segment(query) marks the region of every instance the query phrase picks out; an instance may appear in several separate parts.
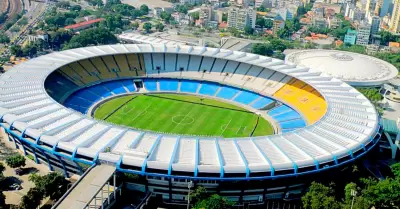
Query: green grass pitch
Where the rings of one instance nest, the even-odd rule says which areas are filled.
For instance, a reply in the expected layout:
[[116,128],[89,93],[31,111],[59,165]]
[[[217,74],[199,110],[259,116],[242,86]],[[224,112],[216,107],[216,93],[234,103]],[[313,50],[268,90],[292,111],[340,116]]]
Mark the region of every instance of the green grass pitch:
[[193,135],[200,136],[231,137],[249,137],[255,128],[253,136],[269,135],[273,134],[273,129],[269,122],[260,117],[257,125],[257,115],[243,108],[216,100],[189,95],[177,94],[152,94],[150,95],[132,95],[116,98],[105,103],[100,106],[95,110],[94,118],[104,120],[113,123],[140,129],[173,134]]

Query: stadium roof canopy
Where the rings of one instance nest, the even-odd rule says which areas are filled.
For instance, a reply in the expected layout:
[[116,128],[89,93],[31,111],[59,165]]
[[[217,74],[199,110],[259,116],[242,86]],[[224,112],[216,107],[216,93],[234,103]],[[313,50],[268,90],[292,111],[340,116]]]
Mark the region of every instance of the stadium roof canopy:
[[[91,159],[105,160],[118,166],[124,165],[140,169],[129,171],[141,174],[161,176],[172,176],[175,172],[188,174],[184,178],[210,179],[251,179],[272,178],[324,170],[352,160],[369,150],[377,142],[376,137],[379,129],[378,116],[374,107],[368,99],[346,83],[322,73],[312,72],[308,69],[286,64],[281,60],[247,53],[221,49],[202,47],[162,45],[125,45],[121,44],[80,48],[58,52],[36,58],[23,63],[1,75],[0,80],[0,125],[9,133],[23,142],[43,151],[76,161],[76,155]],[[326,114],[316,123],[295,131],[271,136],[239,138],[233,139],[179,136],[140,131],[95,120],[63,106],[48,95],[44,85],[46,78],[54,71],[67,64],[94,57],[130,53],[170,53],[186,56],[202,56],[245,63],[262,69],[266,69],[302,80],[320,92],[328,104]],[[187,77],[203,73],[191,70],[183,72]],[[147,77],[162,75],[148,73]],[[111,152],[105,149],[112,146]],[[150,72],[154,69],[146,69]],[[233,173],[236,177],[232,178]]]
[[300,50],[288,54],[284,60],[288,63],[311,68],[312,71],[319,71],[344,81],[351,85],[358,86],[371,86],[380,85],[397,76],[398,70],[391,64],[379,59],[366,55],[344,51],[330,50]]

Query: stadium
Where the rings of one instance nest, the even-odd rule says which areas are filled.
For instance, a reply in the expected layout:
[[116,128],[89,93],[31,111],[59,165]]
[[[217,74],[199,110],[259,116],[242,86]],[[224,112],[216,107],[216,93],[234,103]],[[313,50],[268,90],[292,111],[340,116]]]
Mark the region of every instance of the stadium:
[[49,169],[63,172],[67,176],[82,173],[84,168],[96,163],[114,164],[119,172],[137,174],[141,177],[131,188],[145,192],[149,191],[171,201],[185,200],[189,181],[206,187],[209,191],[219,193],[235,201],[261,202],[270,199],[281,199],[303,189],[302,183],[323,173],[335,174],[336,168],[346,165],[370,151],[377,143],[381,136],[378,114],[369,100],[351,86],[326,74],[286,64],[281,60],[242,52],[213,48],[171,45],[121,44],[73,49],[42,56],[18,65],[0,77],[0,125],[16,147],[33,156],[36,162],[48,165]]

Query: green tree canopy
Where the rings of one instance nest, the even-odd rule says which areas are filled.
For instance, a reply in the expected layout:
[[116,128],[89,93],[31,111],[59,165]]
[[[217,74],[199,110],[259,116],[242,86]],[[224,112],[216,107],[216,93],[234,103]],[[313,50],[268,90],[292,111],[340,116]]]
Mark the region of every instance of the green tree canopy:
[[9,167],[13,168],[17,168],[22,167],[26,165],[26,159],[22,156],[18,154],[11,156],[7,158],[6,159],[6,163]]
[[148,33],[149,33],[152,27],[152,24],[148,22],[147,22],[143,24],[143,29]]
[[69,182],[65,180],[64,176],[56,172],[55,172],[42,176],[35,174],[33,174],[29,176],[29,180],[33,182],[35,184],[35,188],[43,194],[43,197],[50,197],[50,199],[55,200],[59,199],[62,196],[66,189],[68,183]]
[[332,188],[319,183],[313,182],[310,187],[308,192],[302,197],[302,202],[305,209],[338,209],[340,208],[340,204],[335,200],[334,191]]
[[205,199],[201,200],[195,204],[194,208],[197,209],[219,209],[226,209],[231,207],[232,205],[233,207],[233,202],[232,202],[228,200],[224,197],[222,197],[216,194],[212,195],[212,196]]
[[9,43],[10,43],[10,39],[7,34],[4,33],[4,31],[0,31],[0,43],[4,44]]
[[35,188],[31,188],[27,193],[27,194],[22,197],[19,207],[19,209],[33,209],[38,207],[43,197],[40,190],[39,190]]
[[117,38],[108,30],[104,28],[93,28],[82,31],[79,35],[77,35],[73,36],[67,46],[64,47],[67,49],[79,47],[83,47],[91,45],[97,45],[112,44],[117,43]]
[[149,8],[146,4],[142,4],[140,7],[140,11],[141,11],[143,15],[145,15],[149,13]]

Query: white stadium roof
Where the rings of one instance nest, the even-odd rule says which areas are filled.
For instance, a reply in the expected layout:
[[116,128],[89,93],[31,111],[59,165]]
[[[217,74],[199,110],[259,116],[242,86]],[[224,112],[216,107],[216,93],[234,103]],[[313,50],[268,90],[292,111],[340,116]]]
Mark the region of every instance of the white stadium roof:
[[288,54],[285,59],[286,63],[308,67],[315,71],[319,71],[344,81],[351,85],[360,86],[369,86],[380,85],[397,76],[398,70],[391,64],[379,59],[366,55],[344,51],[330,50],[300,50]]
[[[80,155],[116,163],[121,162],[126,165],[140,167],[145,174],[147,168],[162,170],[169,174],[176,171],[200,173],[221,173],[221,177],[228,173],[241,173],[247,177],[252,173],[291,170],[315,166],[345,158],[371,144],[378,128],[378,116],[373,105],[360,93],[348,85],[326,74],[312,72],[307,68],[298,68],[293,65],[286,65],[280,60],[247,53],[214,48],[165,45],[125,45],[121,44],[81,48],[58,52],[32,59],[13,68],[0,77],[0,111],[1,125],[7,129],[12,126],[19,137],[24,136],[23,140],[43,146],[40,142],[44,142],[60,151],[75,152]],[[80,60],[97,56],[129,53],[168,53],[196,55],[236,61],[253,65],[292,76],[309,84],[319,91],[328,103],[327,113],[317,122],[304,128],[288,133],[262,137],[232,139],[178,136],[139,131],[95,120],[63,106],[52,99],[45,90],[44,82],[48,75],[62,66]],[[200,79],[198,70],[182,72],[186,78],[194,77]],[[162,77],[162,74],[147,74],[148,78],[152,76]],[[104,151],[108,146],[112,147],[111,152]],[[166,73],[164,77],[173,77]]]

